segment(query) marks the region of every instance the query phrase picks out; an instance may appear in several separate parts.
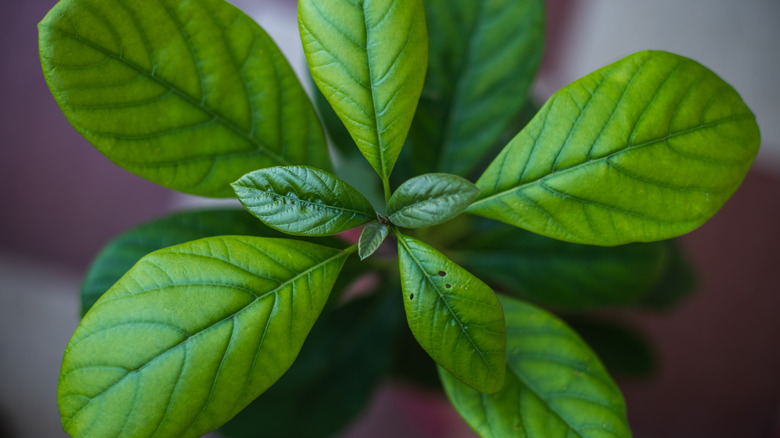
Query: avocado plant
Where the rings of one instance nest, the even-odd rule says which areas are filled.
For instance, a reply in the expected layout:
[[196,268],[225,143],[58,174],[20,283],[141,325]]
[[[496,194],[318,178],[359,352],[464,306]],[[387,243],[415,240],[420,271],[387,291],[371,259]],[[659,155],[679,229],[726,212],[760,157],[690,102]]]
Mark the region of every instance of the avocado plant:
[[[52,94],[73,127],[111,161],[137,175],[176,191],[208,197],[237,197],[244,208],[181,212],[141,226],[112,241],[92,263],[82,290],[84,316],[64,353],[57,398],[64,430],[73,437],[197,437],[219,428],[228,436],[316,437],[337,434],[364,405],[374,386],[389,369],[418,367],[411,337],[436,364],[441,385],[457,411],[481,437],[631,437],[623,396],[590,346],[551,310],[575,311],[614,305],[654,306],[675,301],[681,254],[666,240],[690,232],[712,217],[738,188],[757,152],[761,137],[754,116],[733,88],[701,64],[676,54],[652,50],[632,54],[566,85],[536,110],[527,96],[543,51],[544,13],[543,0],[299,0],[298,23],[320,113],[279,49],[259,25],[224,0],[61,0],[39,24],[41,63]],[[346,232],[363,225],[360,236]]]

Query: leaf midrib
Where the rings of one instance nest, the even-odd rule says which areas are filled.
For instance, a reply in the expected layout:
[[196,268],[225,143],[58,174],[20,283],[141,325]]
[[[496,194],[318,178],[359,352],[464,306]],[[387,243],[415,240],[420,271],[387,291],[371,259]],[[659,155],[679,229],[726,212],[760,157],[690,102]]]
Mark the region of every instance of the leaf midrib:
[[[162,352],[139,367],[127,373],[115,382],[111,384],[95,396],[89,398],[89,401],[79,408],[76,412],[66,419],[65,429],[67,424],[69,424],[93,401],[101,397],[121,383],[129,376],[141,372],[148,366],[177,349],[194,338],[201,335],[214,328],[234,318],[243,312],[252,307],[260,300],[272,294],[276,294],[282,289],[288,286],[304,276],[330,263],[339,258],[349,256],[350,250],[339,250],[336,254],[321,262],[299,273],[290,279],[286,280],[278,286],[264,293],[258,295],[239,310],[212,324],[197,331],[175,345]],[[74,371],[70,369],[69,373]],[[247,371],[251,373],[251,369]],[[271,317],[269,314],[269,321]]]
[[[363,14],[364,24],[366,32],[366,47],[365,51],[368,70],[369,87],[372,99],[372,112],[374,116],[378,151],[379,152],[380,166],[382,174],[380,175],[383,180],[387,180],[389,176],[387,172],[384,148],[385,147],[380,125],[377,99],[374,82],[373,71],[371,65],[371,56],[369,48],[370,30],[365,2],[361,6]],[[315,4],[318,0],[314,0]]]
[[491,365],[487,360],[481,348],[473,340],[454,310],[437,286],[431,279],[422,264],[417,258],[405,240],[406,236],[400,235],[399,233],[398,240],[403,246],[417,266],[424,275],[426,280],[436,292],[440,300],[444,302],[453,319],[457,322],[462,331],[465,335],[469,342],[479,354],[482,360],[494,377],[498,377],[499,376]]
[[139,73],[144,77],[150,78],[194,107],[202,111],[227,128],[240,136],[252,144],[256,150],[265,154],[282,165],[288,165],[292,164],[252,136],[237,124],[231,120],[200,102],[192,96],[166,80],[143,68],[120,55],[114,53],[108,49],[102,46],[85,39],[77,34],[51,26],[39,24],[40,28],[47,29],[59,33],[95,50],[112,59],[123,64]]
[[480,205],[501,197],[512,192],[521,191],[533,185],[544,183],[546,179],[562,175],[587,166],[604,162],[615,156],[634,151],[649,146],[668,141],[672,138],[723,124],[723,123],[736,122],[753,118],[753,115],[736,115],[729,117],[720,119],[713,122],[698,125],[694,127],[685,129],[663,137],[654,139],[635,145],[629,145],[619,150],[602,157],[584,162],[570,167],[549,173],[527,182],[496,193],[485,198],[476,201],[466,209],[471,212]]
[[356,216],[360,216],[372,220],[373,218],[373,214],[360,211],[345,207],[341,207],[329,204],[319,203],[320,202],[305,200],[300,198],[287,196],[282,194],[280,194],[272,189],[268,189],[264,190],[253,187],[248,187],[244,186],[244,188],[251,190],[255,190],[261,193],[265,194],[269,197],[273,197],[286,199],[294,203],[300,203],[309,205],[309,206],[332,210],[339,213],[349,212]]

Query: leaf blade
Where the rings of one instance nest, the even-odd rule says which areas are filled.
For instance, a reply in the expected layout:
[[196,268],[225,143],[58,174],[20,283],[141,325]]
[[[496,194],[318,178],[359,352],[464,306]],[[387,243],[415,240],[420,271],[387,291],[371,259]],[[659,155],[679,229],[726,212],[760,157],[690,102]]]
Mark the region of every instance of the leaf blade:
[[512,140],[476,183],[484,192],[470,209],[472,213],[502,221],[550,237],[576,243],[615,245],[637,241],[661,240],[689,232],[708,220],[737,189],[758,151],[759,133],[754,116],[731,87],[709,70],[692,60],[665,52],[646,51],[634,54],[576,81],[555,94],[540,111],[531,123]]
[[482,437],[520,436],[527,438],[565,438],[574,435],[584,437],[630,437],[631,433],[627,423],[625,404],[618,388],[612,381],[597,358],[583,341],[557,318],[541,310],[513,299],[502,297],[507,321],[507,383],[501,391],[493,395],[481,394],[464,385],[440,368],[440,375],[448,396],[458,411]]
[[389,229],[387,225],[379,222],[375,222],[367,224],[361,233],[358,244],[358,253],[361,260],[364,260],[376,251],[388,235]]
[[295,359],[307,334],[323,307],[341,266],[349,253],[313,244],[282,239],[225,236],[204,239],[158,251],[145,257],[108,292],[97,303],[85,316],[66,350],[58,388],[58,400],[65,430],[74,437],[92,433],[114,436],[196,437],[214,429],[226,421],[279,378]]
[[410,133],[409,144],[415,173],[444,172],[467,176],[484,161],[504,131],[521,110],[525,102],[543,52],[544,28],[544,3],[539,0],[495,0],[476,2],[465,0],[450,1],[438,0],[425,0],[427,24],[430,36],[428,69],[425,85]]
[[[329,168],[329,159],[323,132],[310,101],[285,58],[267,34],[245,14],[222,0],[183,3],[158,0],[142,4],[121,1],[65,0],[58,3],[39,25],[41,58],[45,76],[53,95],[73,126],[102,153],[119,166],[161,185],[191,194],[219,197],[232,196],[229,183],[251,170],[281,164],[300,163]],[[289,123],[297,118],[301,125]]]
[[472,183],[456,175],[438,173],[417,176],[402,184],[392,195],[387,204],[389,219],[395,225],[406,228],[417,228],[436,225],[447,221],[455,217],[467,208],[479,196],[479,189]]
[[473,388],[486,393],[498,391],[504,382],[505,366],[505,335],[504,316],[498,300],[492,290],[478,279],[449,260],[433,248],[415,239],[398,233],[399,259],[405,310],[410,329],[418,342],[436,362]]
[[306,57],[314,80],[341,119],[360,150],[383,181],[388,179],[406,137],[424,81],[424,68],[417,68],[427,64],[427,39],[422,0],[382,0],[360,3],[338,0],[306,0],[299,3],[298,20]]
[[321,170],[304,166],[286,166],[256,170],[245,175],[232,184],[239,200],[249,212],[270,227],[289,234],[307,236],[323,236],[336,234],[366,223],[374,219],[376,215],[369,201],[354,188],[339,178]]
[[660,278],[668,263],[668,242],[637,243],[612,247],[604,247],[574,244],[552,239],[504,224],[495,223],[477,228],[475,232],[459,245],[461,249],[450,254],[454,260],[497,289],[527,300],[557,309],[575,311],[619,305],[629,305],[649,292]]

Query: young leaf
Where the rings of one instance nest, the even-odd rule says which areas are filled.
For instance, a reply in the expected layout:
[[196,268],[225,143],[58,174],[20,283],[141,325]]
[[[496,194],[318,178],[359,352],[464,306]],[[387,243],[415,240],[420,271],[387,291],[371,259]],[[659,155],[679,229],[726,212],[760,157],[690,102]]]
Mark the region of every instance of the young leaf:
[[223,0],[205,0],[194,2],[99,0],[61,0],[39,25],[41,59],[45,76],[53,95],[73,126],[114,163],[140,176],[175,190],[205,196],[232,197],[229,184],[248,171],[276,165],[305,164],[329,168],[329,159],[325,139],[316,114],[299,81],[286,60],[269,36],[250,18]]
[[319,314],[342,265],[349,253],[305,242],[271,238],[224,236],[208,238],[157,251],[143,258],[105,294],[85,316],[66,349],[59,381],[58,399],[64,430],[72,436],[197,437],[223,424],[277,380],[291,365]]
[[376,251],[388,235],[388,228],[386,224],[374,222],[365,226],[360,236],[358,244],[358,253],[361,259],[364,260]]
[[232,184],[238,198],[248,211],[270,227],[289,234],[308,236],[322,236],[335,234],[361,225],[375,219],[376,215],[370,203],[358,191],[336,176],[320,170],[303,166],[288,166],[263,169],[248,173]]
[[[110,242],[95,258],[86,275],[81,289],[82,315],[115,283],[142,257],[159,249],[207,237],[223,235],[251,235],[269,237],[283,237],[284,235],[265,226],[243,209],[223,209],[180,212],[139,226],[128,231]],[[337,245],[337,241],[327,243]]]
[[427,63],[427,38],[422,0],[382,0],[354,2],[349,0],[300,0],[298,13],[299,25],[306,57],[314,80],[345,125],[360,150],[381,178],[387,181],[407,135],[424,81],[425,67]]
[[502,297],[507,325],[507,365],[506,382],[501,391],[490,395],[482,394],[461,383],[446,371],[440,368],[440,377],[450,400],[469,425],[485,438],[501,438],[511,436],[527,438],[566,438],[571,436],[629,438],[631,434],[627,421],[625,404],[621,394],[595,355],[577,335],[562,322],[547,312],[515,300]]
[[498,391],[504,383],[506,351],[504,317],[500,303],[491,289],[478,279],[423,242],[398,233],[399,260],[405,311],[410,329],[419,343],[434,360],[467,385],[481,392],[488,393]]
[[719,77],[695,61],[665,52],[645,51],[627,57],[574,82],[556,93],[544,106],[531,123],[510,142],[476,183],[482,190],[480,198],[468,209],[471,213],[495,219],[561,240],[598,245],[615,245],[637,241],[655,241],[681,235],[699,227],[718,210],[738,187],[756,155],[760,140],[755,118],[736,92]]
[[412,164],[417,170],[416,174],[436,171],[467,175],[473,172],[493,149],[504,131],[521,110],[541,59],[544,36],[544,2],[540,0],[424,0],[430,41],[428,70],[421,98],[410,132],[408,148],[411,147]]
[[459,176],[439,173],[422,175],[411,179],[399,186],[387,203],[389,219],[395,225],[406,228],[416,228],[430,226],[442,223],[455,217],[467,208],[479,196],[479,190],[475,185]]
[[461,249],[451,254],[453,260],[498,289],[535,302],[560,309],[576,311],[607,306],[630,304],[648,292],[660,278],[668,262],[668,242],[639,243],[612,247],[603,247],[574,244],[548,238],[516,228],[493,222],[494,226],[480,227],[465,240],[458,245]]
[[[312,330],[296,361],[278,382],[219,430],[221,434],[230,438],[255,438],[259,436],[278,438],[316,438],[333,436],[347,425],[365,406],[384,372],[388,368],[392,350],[391,346],[402,315],[393,294],[383,293],[351,301],[329,313],[325,311]],[[301,421],[301,413],[305,413],[307,420]]]

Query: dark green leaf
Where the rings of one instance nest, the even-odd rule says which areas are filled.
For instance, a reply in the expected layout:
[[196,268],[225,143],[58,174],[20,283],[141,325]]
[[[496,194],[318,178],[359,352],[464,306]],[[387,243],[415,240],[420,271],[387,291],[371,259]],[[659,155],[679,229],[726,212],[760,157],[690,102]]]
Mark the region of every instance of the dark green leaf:
[[668,310],[674,308],[693,293],[697,282],[694,268],[676,241],[666,241],[665,245],[666,253],[666,261],[659,279],[645,295],[641,297],[635,304],[641,307],[657,310]]
[[248,211],[270,227],[289,234],[311,236],[322,236],[335,234],[366,223],[377,218],[371,204],[358,191],[339,178],[321,170],[303,166],[285,166],[258,170],[245,175],[232,185],[239,199]]
[[656,361],[654,349],[647,338],[638,330],[624,323],[590,318],[576,317],[578,318],[567,318],[567,322],[571,327],[593,350],[609,372],[620,376],[633,377],[644,377],[654,373],[656,366]]
[[611,247],[602,247],[567,243],[501,224],[493,226],[480,226],[464,241],[458,244],[459,250],[451,254],[454,260],[499,290],[508,292],[544,305],[567,310],[581,310],[599,307],[630,304],[648,292],[659,279],[667,262],[667,246],[666,242],[640,243]]
[[399,234],[399,260],[405,309],[410,329],[419,343],[435,361],[465,383],[479,391],[487,393],[498,391],[504,383],[505,361],[505,334],[504,317],[500,303],[491,288],[431,247],[418,240]]
[[386,224],[375,222],[365,226],[360,236],[358,246],[359,250],[357,250],[362,261],[375,252],[386,238],[388,233],[388,228]]
[[695,61],[665,52],[646,51],[634,54],[578,80],[559,91],[547,102],[530,124],[511,141],[476,183],[482,190],[480,197],[468,210],[472,213],[506,222],[546,236],[577,243],[615,245],[637,241],[655,241],[687,233],[708,220],[737,189],[756,155],[760,140],[755,118],[736,92],[719,77]]
[[[392,341],[401,316],[400,307],[388,302],[396,296],[383,294],[359,299],[329,313],[324,313],[311,332],[295,363],[281,379],[221,429],[222,434],[231,438],[271,437],[276,438],[314,438],[331,436],[340,430],[364,408],[381,376],[389,365]],[[300,416],[305,412],[305,420]]]
[[99,436],[166,437],[187,438],[200,436],[223,424],[274,383],[292,364],[325,303],[343,262],[349,253],[305,242],[271,238],[222,236],[207,238],[157,251],[144,257],[104,295],[85,316],[66,349],[59,381],[58,399],[64,430],[74,437]]
[[411,179],[400,186],[393,194],[387,204],[389,219],[395,225],[406,228],[418,228],[440,224],[455,217],[467,208],[478,196],[479,190],[474,184],[456,175],[438,173],[422,175]]
[[479,393],[464,385],[441,368],[440,375],[448,396],[460,414],[483,438],[519,437],[526,438],[610,437],[615,438],[629,438],[631,434],[627,421],[625,404],[621,394],[595,355],[577,335],[562,322],[550,314],[519,301],[502,297],[507,322],[507,364],[506,383],[499,393],[488,395]]
[[383,180],[388,179],[408,132],[423,84],[427,57],[427,38],[422,0],[378,0],[370,2],[354,2],[350,0],[300,0],[298,12],[299,24],[305,53],[314,80],[341,119],[364,156]]
[[425,0],[426,14],[430,40],[428,69],[424,88],[410,133],[409,144],[415,174],[439,171],[467,175],[473,172],[493,149],[504,131],[522,109],[542,55],[544,34],[544,2],[540,0]]
[[[86,313],[102,294],[106,291],[140,259],[147,254],[156,250],[202,238],[223,235],[249,235],[271,237],[283,237],[283,234],[266,227],[243,209],[225,209],[181,212],[142,225],[128,231],[110,242],[96,257],[88,271],[81,289],[82,315]],[[327,244],[336,245],[336,241]]]

